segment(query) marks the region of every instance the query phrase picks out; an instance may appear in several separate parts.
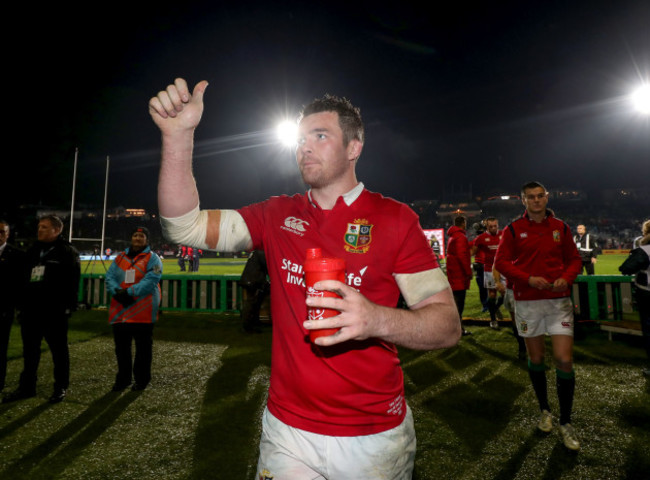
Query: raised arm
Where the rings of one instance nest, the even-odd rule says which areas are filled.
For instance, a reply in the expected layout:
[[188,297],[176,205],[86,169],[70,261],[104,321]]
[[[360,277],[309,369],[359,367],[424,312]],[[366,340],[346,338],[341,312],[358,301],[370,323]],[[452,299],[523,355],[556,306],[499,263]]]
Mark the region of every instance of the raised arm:
[[158,203],[160,215],[169,218],[178,217],[187,213],[199,205],[199,197],[192,171],[192,159],[194,132],[201,119],[203,108],[203,95],[207,86],[207,81],[201,81],[195,86],[194,91],[190,94],[186,81],[179,77],[149,101],[149,112],[155,124],[160,128],[162,140],[161,163],[158,188]]
[[192,162],[194,131],[200,122],[203,110],[203,96],[208,84],[206,80],[198,83],[191,94],[184,79],[178,77],[174,83],[151,99],[149,103],[149,112],[154,122],[161,130],[162,141],[161,164],[158,188],[158,202],[163,232],[166,238],[172,242],[204,249],[234,251],[251,248],[252,242],[246,225],[240,214],[231,210],[199,210],[199,197],[192,169]]

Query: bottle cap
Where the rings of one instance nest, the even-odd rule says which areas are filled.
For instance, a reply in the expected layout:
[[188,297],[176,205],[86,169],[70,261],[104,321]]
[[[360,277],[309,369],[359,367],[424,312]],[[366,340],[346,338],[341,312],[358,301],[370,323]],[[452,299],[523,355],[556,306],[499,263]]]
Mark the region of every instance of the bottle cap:
[[312,249],[307,249],[304,267],[305,272],[329,272],[344,271],[346,267],[346,263],[344,259],[340,258],[333,258],[323,257],[321,248],[310,248]]
[[321,248],[308,248],[306,252],[306,259],[310,259],[321,258],[322,256],[322,252]]

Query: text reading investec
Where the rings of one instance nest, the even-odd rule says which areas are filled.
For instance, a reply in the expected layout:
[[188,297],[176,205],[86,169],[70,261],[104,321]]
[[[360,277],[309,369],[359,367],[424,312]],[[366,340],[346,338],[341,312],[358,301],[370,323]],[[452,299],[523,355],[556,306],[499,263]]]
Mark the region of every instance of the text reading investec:
[[[285,270],[287,273],[285,281],[289,284],[299,285],[305,287],[303,269],[302,264],[299,264],[287,259],[282,259],[282,270]],[[353,273],[348,273],[346,276],[346,283],[350,286],[358,288],[362,285],[362,277],[358,276]]]

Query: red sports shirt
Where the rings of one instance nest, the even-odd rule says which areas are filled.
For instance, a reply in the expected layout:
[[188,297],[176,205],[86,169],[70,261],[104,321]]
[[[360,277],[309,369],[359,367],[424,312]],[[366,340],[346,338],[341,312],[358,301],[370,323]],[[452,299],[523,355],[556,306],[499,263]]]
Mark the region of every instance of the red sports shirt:
[[488,272],[490,271],[493,265],[496,252],[498,248],[502,233],[502,231],[498,231],[495,235],[485,232],[477,236],[474,240],[473,244],[477,249],[475,256],[475,262],[483,264]]
[[557,298],[570,296],[570,288],[561,292],[553,292],[549,290],[539,290],[529,286],[528,281],[531,276],[541,276],[551,283],[560,278],[564,278],[570,287],[582,268],[581,259],[569,228],[564,222],[556,218],[549,212],[544,220],[539,223],[530,220],[526,213],[503,230],[502,238],[495,260],[495,268],[512,283],[516,300],[535,300]]
[[309,194],[277,197],[238,210],[249,228],[255,249],[264,248],[271,284],[271,303],[273,323],[273,352],[268,407],[272,414],[290,426],[319,434],[341,436],[367,435],[393,428],[402,422],[406,407],[402,372],[395,345],[381,340],[350,341],[331,347],[318,347],[310,343],[307,330],[301,325],[307,318],[303,272],[303,264],[307,248],[321,247],[324,257],[340,257],[346,260],[347,284],[357,289],[371,301],[386,306],[396,307],[400,293],[393,274],[419,272],[439,267],[437,261],[422,231],[416,214],[406,205],[363,189],[360,195],[348,206],[341,196],[332,210],[325,211],[311,201]]

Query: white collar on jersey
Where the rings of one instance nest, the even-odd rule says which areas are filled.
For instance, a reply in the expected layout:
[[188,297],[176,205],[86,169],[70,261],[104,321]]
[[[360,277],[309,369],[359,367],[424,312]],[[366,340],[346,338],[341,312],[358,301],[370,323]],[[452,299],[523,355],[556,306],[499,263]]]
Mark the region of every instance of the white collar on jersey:
[[[353,189],[346,193],[342,195],[343,199],[347,206],[350,206],[361,194],[364,188],[364,184],[360,181]],[[311,189],[307,192],[309,200],[312,205],[316,205],[312,199],[311,194]]]

